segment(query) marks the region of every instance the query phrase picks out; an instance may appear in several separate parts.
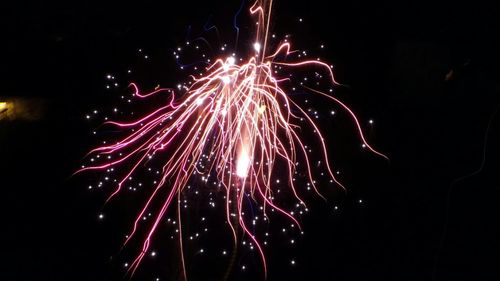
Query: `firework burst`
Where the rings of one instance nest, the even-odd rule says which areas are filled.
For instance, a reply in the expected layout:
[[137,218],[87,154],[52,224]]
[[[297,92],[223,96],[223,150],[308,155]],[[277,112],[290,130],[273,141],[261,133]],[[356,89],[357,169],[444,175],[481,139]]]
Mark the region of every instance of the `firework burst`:
[[[93,170],[105,170],[116,167],[127,166],[126,171],[108,200],[120,193],[125,182],[155,156],[164,155],[166,159],[161,168],[161,177],[134,222],[125,244],[136,234],[141,218],[153,208],[153,204],[160,196],[162,201],[146,234],[139,254],[130,265],[130,273],[134,273],[149,250],[154,235],[162,220],[168,212],[175,212],[175,204],[180,209],[180,195],[195,175],[213,176],[225,191],[225,207],[226,219],[233,234],[235,248],[241,233],[253,242],[261,258],[265,275],[267,270],[264,250],[255,234],[249,227],[244,212],[246,204],[256,204],[262,207],[264,217],[269,207],[291,220],[300,229],[300,225],[294,214],[277,205],[274,200],[273,177],[276,173],[278,165],[287,186],[297,201],[304,205],[294,179],[298,171],[304,174],[317,194],[322,197],[314,179],[312,163],[323,162],[327,173],[331,180],[343,188],[334,175],[324,138],[319,127],[304,109],[286,93],[291,78],[276,75],[276,70],[311,69],[328,76],[332,85],[336,84],[330,65],[318,60],[290,61],[289,56],[294,53],[289,42],[283,42],[272,52],[268,52],[268,33],[271,14],[272,1],[259,0],[251,6],[250,12],[257,19],[255,43],[248,59],[243,60],[233,56],[218,59],[206,68],[202,76],[191,76],[191,82],[182,95],[177,95],[173,89],[159,89],[143,95],[135,84],[131,84],[135,97],[142,99],[161,93],[170,95],[168,103],[133,122],[128,123],[109,121],[105,123],[132,132],[115,143],[99,147],[88,154],[101,156],[120,155],[112,160],[82,168],[78,172]],[[360,123],[351,109],[332,95],[319,90],[304,86],[309,93],[318,95],[340,106],[352,118],[364,146],[376,154],[385,157],[370,146],[365,139]],[[319,145],[319,153],[311,155],[302,137],[305,133],[314,137]],[[182,254],[181,258],[185,278],[184,258]],[[178,220],[181,223],[181,212],[177,210]],[[179,236],[182,253],[182,232]],[[299,160],[305,163],[298,167]],[[250,203],[245,197],[253,198]]]

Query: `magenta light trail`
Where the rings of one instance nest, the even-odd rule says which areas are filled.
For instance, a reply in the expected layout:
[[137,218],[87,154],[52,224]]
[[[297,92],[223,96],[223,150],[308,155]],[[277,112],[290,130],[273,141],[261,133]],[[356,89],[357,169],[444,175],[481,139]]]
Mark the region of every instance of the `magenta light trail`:
[[[130,274],[134,273],[150,250],[151,242],[160,223],[168,212],[177,212],[179,224],[181,222],[180,195],[194,175],[216,175],[216,180],[224,187],[226,195],[225,214],[233,235],[235,248],[240,238],[237,229],[241,229],[242,235],[254,242],[262,262],[264,275],[267,275],[266,255],[262,245],[247,224],[243,209],[248,202],[243,198],[249,195],[255,203],[263,207],[263,216],[270,207],[282,214],[300,229],[300,225],[294,214],[275,204],[273,198],[274,189],[272,180],[278,166],[286,172],[285,179],[286,185],[297,200],[305,206],[293,178],[299,169],[306,175],[314,191],[322,197],[314,179],[313,163],[320,161],[325,164],[325,170],[331,180],[344,188],[334,175],[324,137],[312,117],[287,94],[286,86],[292,78],[276,75],[276,70],[289,71],[296,69],[313,70],[327,76],[332,86],[337,85],[330,65],[318,60],[288,61],[289,56],[294,53],[289,42],[283,41],[273,52],[268,52],[268,42],[272,0],[257,0],[249,9],[257,22],[255,39],[251,55],[245,60],[232,56],[220,58],[207,67],[202,76],[191,75],[191,83],[184,94],[178,96],[173,89],[160,89],[143,95],[136,84],[130,84],[137,98],[146,99],[153,95],[164,93],[170,94],[169,102],[131,123],[109,121],[105,123],[125,130],[134,129],[130,134],[115,143],[95,148],[88,155],[117,156],[98,164],[84,167],[77,172],[111,169],[125,164],[128,168],[108,200],[121,193],[125,182],[146,162],[157,155],[168,154],[161,170],[161,177],[133,223],[125,244],[136,234],[142,217],[151,210],[152,202],[156,200],[160,191],[167,190],[167,194],[148,229],[137,257],[129,266]],[[304,91],[318,95],[340,106],[351,118],[365,147],[379,156],[386,157],[368,144],[359,121],[351,109],[329,93],[304,86]],[[310,154],[302,137],[305,133],[316,138],[320,153]],[[179,237],[184,278],[186,278],[182,232]],[[236,209],[236,219],[230,215]],[[299,159],[305,163],[298,166]]]

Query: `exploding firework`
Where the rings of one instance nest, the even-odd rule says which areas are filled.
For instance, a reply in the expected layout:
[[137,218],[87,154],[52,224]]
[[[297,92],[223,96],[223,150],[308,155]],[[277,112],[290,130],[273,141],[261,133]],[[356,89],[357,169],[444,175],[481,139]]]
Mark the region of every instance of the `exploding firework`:
[[[273,1],[258,0],[249,9],[257,21],[256,37],[250,55],[247,60],[233,55],[218,59],[207,67],[201,76],[191,75],[191,81],[181,96],[175,90],[161,88],[143,95],[136,84],[131,84],[135,98],[146,99],[158,94],[168,94],[170,99],[167,103],[133,122],[128,123],[109,121],[104,123],[130,133],[115,143],[95,148],[88,154],[109,160],[81,168],[79,172],[91,170],[106,170],[123,167],[125,171],[108,200],[120,193],[126,181],[152,159],[161,156],[166,160],[162,163],[160,179],[136,218],[125,243],[129,242],[139,229],[141,219],[155,208],[154,203],[159,197],[162,202],[154,215],[154,219],[146,233],[139,253],[128,269],[133,274],[149,251],[154,234],[167,213],[176,213],[181,224],[180,195],[194,176],[202,175],[214,178],[225,191],[225,216],[233,236],[235,248],[242,235],[253,242],[259,253],[265,275],[267,271],[265,252],[255,232],[249,226],[245,211],[249,203],[260,206],[263,216],[267,218],[267,210],[272,209],[286,217],[299,229],[300,225],[295,215],[276,203],[273,195],[275,191],[273,178],[279,170],[290,192],[301,205],[305,205],[295,181],[296,175],[300,172],[318,195],[322,197],[315,180],[313,163],[322,162],[329,179],[343,188],[342,184],[335,178],[324,137],[319,127],[305,109],[287,94],[291,77],[277,74],[277,68],[281,71],[292,71],[297,68],[317,71],[329,79],[331,85],[336,85],[331,66],[319,60],[301,60],[289,59],[294,52],[289,41],[283,41],[272,51],[268,50],[268,33]],[[341,107],[352,119],[363,145],[375,154],[385,157],[370,146],[365,139],[360,123],[351,109],[331,94],[303,85],[305,91],[319,96]],[[304,134],[314,138],[318,144],[319,153],[311,154],[304,140]],[[181,232],[179,238],[183,271],[186,279]]]

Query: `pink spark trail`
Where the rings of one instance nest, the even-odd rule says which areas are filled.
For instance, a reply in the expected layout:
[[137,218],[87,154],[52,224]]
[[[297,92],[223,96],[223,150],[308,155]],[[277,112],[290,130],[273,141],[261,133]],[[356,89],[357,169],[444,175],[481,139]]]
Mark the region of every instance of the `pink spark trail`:
[[[105,122],[122,129],[134,129],[131,133],[116,143],[95,148],[89,155],[122,155],[112,161],[82,168],[78,172],[93,170],[104,170],[126,164],[129,168],[108,200],[120,193],[126,180],[134,174],[149,159],[162,153],[168,155],[161,169],[161,178],[132,225],[126,243],[136,234],[141,219],[164,189],[168,191],[146,234],[140,252],[130,266],[132,275],[150,249],[151,242],[160,223],[168,212],[176,212],[174,205],[180,201],[178,197],[194,175],[216,175],[217,181],[225,188],[226,196],[225,213],[236,244],[238,239],[238,229],[256,245],[266,276],[267,270],[265,253],[261,244],[246,223],[243,210],[248,202],[243,199],[248,195],[265,210],[271,207],[288,218],[300,229],[300,225],[294,215],[275,204],[272,196],[274,191],[272,179],[279,163],[280,170],[286,170],[286,183],[296,200],[304,205],[293,178],[298,170],[297,161],[302,160],[306,164],[300,166],[300,171],[306,175],[315,192],[321,196],[313,178],[313,162],[322,161],[331,180],[343,187],[335,178],[324,137],[319,128],[307,112],[289,97],[285,88],[290,78],[277,77],[273,74],[276,67],[284,69],[309,69],[326,74],[332,85],[339,84],[335,81],[330,65],[317,60],[287,61],[287,57],[293,52],[290,43],[284,42],[267,55],[268,35],[273,0],[257,0],[249,10],[258,22],[252,55],[241,63],[233,56],[218,59],[205,69],[205,74],[200,77],[191,76],[192,81],[185,94],[177,97],[173,89],[160,89],[143,95],[135,84],[130,85],[138,99],[146,99],[153,95],[167,92],[170,96],[169,102],[131,123]],[[330,94],[308,87],[303,88],[311,94],[317,94],[340,106],[352,119],[365,146],[375,154],[386,157],[368,144],[356,115],[349,107]],[[320,152],[311,157],[302,137],[303,133],[314,137],[320,145]],[[236,219],[230,215],[236,209]],[[183,255],[182,257],[183,268],[186,275]],[[180,244],[182,249],[182,234]]]

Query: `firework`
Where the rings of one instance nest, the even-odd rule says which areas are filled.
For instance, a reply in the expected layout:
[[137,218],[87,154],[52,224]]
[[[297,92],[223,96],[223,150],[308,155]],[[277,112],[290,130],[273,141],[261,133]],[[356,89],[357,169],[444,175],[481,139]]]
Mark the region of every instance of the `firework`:
[[[91,151],[90,155],[105,156],[113,156],[112,160],[81,168],[79,172],[91,170],[105,170],[126,165],[126,171],[108,200],[119,194],[127,180],[153,158],[159,155],[166,155],[161,171],[160,179],[134,222],[125,244],[136,234],[141,218],[152,209],[152,203],[166,190],[167,195],[163,200],[146,234],[139,254],[129,266],[132,275],[149,250],[155,232],[167,213],[174,212],[176,204],[179,225],[181,221],[180,195],[195,175],[213,176],[225,191],[225,207],[226,219],[233,234],[235,248],[239,237],[239,231],[254,243],[259,253],[265,274],[267,270],[264,250],[255,233],[249,228],[244,213],[247,204],[257,204],[262,207],[264,217],[270,208],[285,216],[300,229],[300,225],[294,214],[277,205],[274,201],[274,177],[279,165],[287,186],[297,201],[304,205],[293,177],[299,172],[303,173],[317,195],[322,196],[314,179],[312,163],[323,162],[329,179],[343,188],[342,184],[335,178],[324,138],[319,127],[305,110],[287,94],[286,85],[290,83],[290,77],[276,75],[276,70],[311,69],[328,77],[331,85],[337,85],[330,65],[318,60],[289,60],[290,55],[294,53],[290,43],[285,41],[272,51],[268,51],[268,33],[273,1],[258,0],[250,8],[250,13],[257,19],[255,42],[249,58],[245,60],[234,55],[218,59],[207,67],[201,76],[191,75],[191,81],[181,96],[172,89],[159,89],[143,95],[136,84],[131,84],[135,98],[146,99],[155,94],[167,93],[170,97],[167,103],[133,122],[126,123],[110,121],[105,123],[131,132],[116,143],[99,147]],[[351,109],[329,93],[304,86],[304,90],[324,98],[340,106],[352,118],[364,146],[377,155],[385,157],[370,146],[365,139],[360,123]],[[319,153],[311,154],[303,138],[304,133],[314,137],[319,145]],[[181,255],[183,270],[185,278],[184,256]],[[179,236],[182,254],[182,231]],[[297,166],[300,159],[305,164]]]

